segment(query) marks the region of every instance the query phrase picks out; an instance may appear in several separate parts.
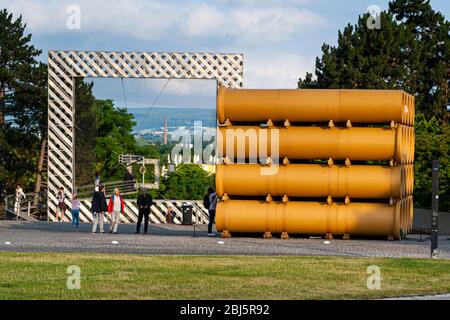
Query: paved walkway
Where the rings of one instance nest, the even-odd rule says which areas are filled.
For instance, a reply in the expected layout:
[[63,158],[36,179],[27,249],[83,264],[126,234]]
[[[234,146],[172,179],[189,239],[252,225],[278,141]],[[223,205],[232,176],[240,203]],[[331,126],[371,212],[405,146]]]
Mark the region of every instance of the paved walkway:
[[432,295],[418,296],[402,297],[394,298],[382,299],[385,300],[450,300],[450,294],[443,294],[441,295]]
[[[33,222],[0,221],[0,251],[43,252],[83,252],[182,255],[261,255],[265,256],[278,255],[338,256],[359,257],[411,257],[430,258],[430,240],[419,242],[419,236],[410,236],[404,241],[394,241],[358,239],[350,240],[332,240],[329,244],[325,244],[323,239],[312,239],[292,238],[288,240],[274,239],[266,240],[259,237],[237,237],[229,239],[211,238],[206,235],[206,225],[197,226],[195,236],[193,226],[165,225],[151,225],[149,235],[134,235],[134,225],[120,225],[119,230],[122,234],[115,235],[107,234],[103,235],[90,233],[91,224],[82,224],[79,229],[72,229],[71,224],[59,223]],[[442,236],[440,242],[441,258],[450,258],[450,242],[446,236]]]

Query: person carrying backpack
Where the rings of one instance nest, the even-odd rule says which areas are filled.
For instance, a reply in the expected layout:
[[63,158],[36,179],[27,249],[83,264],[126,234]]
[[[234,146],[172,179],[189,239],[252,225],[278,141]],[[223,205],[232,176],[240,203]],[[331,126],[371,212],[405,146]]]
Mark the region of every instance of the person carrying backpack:
[[212,188],[209,188],[208,191],[208,193],[204,196],[203,201],[203,205],[205,209],[209,210],[210,204],[209,197],[212,192],[213,192]]
[[208,190],[208,199],[206,203],[203,204],[209,204],[208,208],[209,214],[208,235],[209,236],[215,236],[215,233],[213,233],[212,229],[214,222],[216,213],[217,195],[214,189],[215,188],[210,187]]

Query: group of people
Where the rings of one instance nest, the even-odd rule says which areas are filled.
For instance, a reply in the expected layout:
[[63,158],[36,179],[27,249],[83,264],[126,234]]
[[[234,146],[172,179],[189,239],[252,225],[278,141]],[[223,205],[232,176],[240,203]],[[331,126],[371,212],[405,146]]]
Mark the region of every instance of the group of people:
[[[93,234],[98,233],[104,234],[104,218],[107,213],[110,217],[110,222],[109,233],[118,234],[118,229],[122,214],[124,214],[125,206],[125,202],[123,197],[120,193],[120,189],[116,188],[112,196],[107,200],[104,185],[99,184],[95,188],[91,202],[91,210],[93,218],[92,232]],[[136,229],[136,233],[140,233],[141,225],[144,219],[144,233],[148,233],[148,227],[150,211],[153,204],[153,200],[150,194],[143,188],[137,200],[137,203],[139,210],[138,220]],[[57,199],[56,221],[64,222],[64,218],[66,209],[66,197],[63,186],[58,190]],[[72,224],[73,228],[79,228],[79,221],[80,207],[81,203],[76,193],[73,197],[71,202],[72,206]]]
[[[105,214],[110,214],[110,222],[109,233],[118,234],[118,229],[121,219],[121,215],[124,215],[125,206],[125,202],[123,197],[120,193],[119,187],[115,189],[113,194],[109,199],[108,204],[106,200],[105,189],[104,185],[99,185],[98,191],[96,190],[93,195],[91,209],[93,216],[93,221],[92,232],[93,234],[97,233],[97,227],[99,233],[104,234],[104,218]],[[140,233],[142,221],[144,220],[144,233],[148,233],[148,227],[150,211],[153,204],[153,200],[150,194],[143,188],[137,200],[138,209],[138,220],[136,228],[136,234]]]
[[[95,189],[91,203],[91,210],[93,218],[92,233],[94,234],[98,233],[105,234],[104,221],[105,215],[109,215],[110,219],[109,233],[118,234],[118,230],[120,223],[121,217],[124,213],[125,209],[125,201],[118,188],[115,189],[113,194],[107,201],[105,186],[100,183],[99,175],[96,175],[95,184]],[[144,234],[148,233],[149,220],[151,208],[154,204],[153,200],[150,194],[143,187],[137,199],[138,213],[138,217],[135,234],[139,234],[141,231],[142,222],[144,222]],[[204,207],[208,209],[209,213],[208,236],[215,236],[212,230],[215,218],[217,200],[217,195],[214,188],[210,187],[203,201]],[[62,186],[56,197],[58,202],[56,213],[56,221],[64,221],[66,206],[66,195]],[[71,204],[72,206],[72,224],[73,228],[79,228],[79,223],[80,207],[81,203],[76,194],[72,198]],[[167,219],[168,223],[173,223],[173,217],[169,209]]]

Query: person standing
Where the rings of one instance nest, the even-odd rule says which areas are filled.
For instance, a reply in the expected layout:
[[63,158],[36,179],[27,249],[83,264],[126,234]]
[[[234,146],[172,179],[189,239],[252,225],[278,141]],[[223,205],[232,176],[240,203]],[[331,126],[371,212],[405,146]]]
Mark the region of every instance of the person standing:
[[212,232],[212,228],[214,223],[216,212],[217,199],[217,195],[214,189],[215,188],[210,187],[208,191],[209,195],[209,204],[210,202],[209,209],[209,217],[208,232],[208,236],[215,236],[215,233]]
[[126,182],[126,191],[135,191],[136,189],[136,185],[135,187],[136,180],[135,176],[132,171],[132,167],[131,166],[127,168],[125,173],[124,176],[123,181]]
[[66,195],[64,191],[64,187],[61,186],[58,192],[57,197],[57,201],[56,218],[56,222],[60,221],[59,220],[59,214],[61,219],[61,222],[64,222],[64,220],[66,209],[66,205],[65,201],[66,199]]
[[80,202],[78,198],[77,194],[75,194],[72,200],[72,227],[78,229],[79,227],[79,220],[80,206]]
[[101,185],[99,187],[99,191],[95,191],[93,195],[91,210],[93,215],[93,225],[92,232],[93,234],[97,233],[97,227],[99,224],[99,232],[104,235],[104,213],[107,209],[106,199],[104,191],[104,187],[105,186]]
[[142,193],[138,196],[137,203],[139,211],[137,226],[135,234],[139,234],[140,232],[141,225],[142,223],[142,219],[144,219],[144,234],[148,234],[148,228],[149,218],[151,207],[153,204],[153,200],[151,196],[147,191],[146,189],[142,189]]
[[23,189],[19,186],[21,185],[17,185],[15,194],[14,211],[17,214],[15,215],[19,215],[20,213],[21,202],[27,197],[23,191]]
[[95,187],[95,191],[99,191],[100,181],[100,173],[97,171],[95,174],[95,178],[94,183]]
[[124,213],[124,200],[122,196],[121,197],[119,188],[115,188],[114,193],[111,197],[109,201],[108,208],[108,212],[110,213],[111,217],[111,221],[109,233],[119,234],[118,233],[118,226],[120,223],[120,215]]

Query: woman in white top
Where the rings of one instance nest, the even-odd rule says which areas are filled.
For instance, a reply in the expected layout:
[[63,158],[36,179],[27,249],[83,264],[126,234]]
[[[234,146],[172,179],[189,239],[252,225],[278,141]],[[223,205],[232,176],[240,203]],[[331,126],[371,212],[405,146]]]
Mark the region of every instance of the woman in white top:
[[21,185],[17,185],[15,195],[15,203],[14,210],[17,215],[20,213],[20,209],[22,200],[26,199],[26,196],[23,190],[20,186]]

